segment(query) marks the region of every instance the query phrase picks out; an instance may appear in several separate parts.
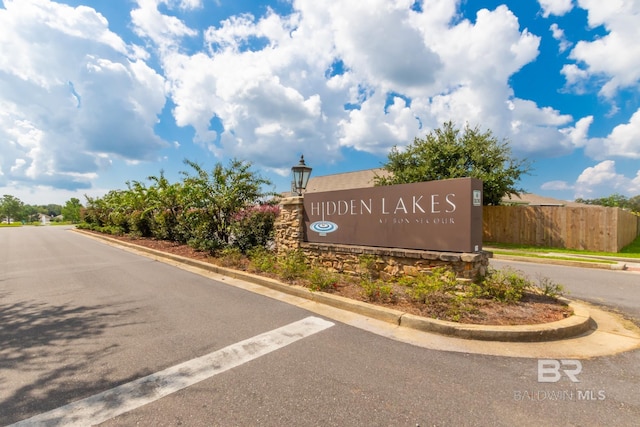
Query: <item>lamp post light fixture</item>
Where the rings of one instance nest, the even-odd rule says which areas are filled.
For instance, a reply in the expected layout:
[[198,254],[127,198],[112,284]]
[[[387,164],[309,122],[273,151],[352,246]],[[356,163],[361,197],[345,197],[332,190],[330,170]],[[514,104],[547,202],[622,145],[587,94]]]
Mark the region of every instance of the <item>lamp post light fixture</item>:
[[301,156],[299,164],[291,168],[293,175],[292,188],[292,192],[301,197],[304,190],[305,190],[312,170],[312,168],[308,167],[305,163],[303,155]]

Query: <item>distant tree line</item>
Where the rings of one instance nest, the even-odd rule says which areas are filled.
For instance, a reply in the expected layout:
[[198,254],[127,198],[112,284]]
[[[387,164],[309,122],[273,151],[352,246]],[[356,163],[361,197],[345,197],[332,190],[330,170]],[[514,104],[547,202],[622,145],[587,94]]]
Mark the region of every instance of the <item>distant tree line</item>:
[[56,204],[40,205],[31,205],[23,203],[20,199],[12,195],[5,194],[0,200],[0,221],[7,223],[20,222],[31,223],[39,221],[41,215],[46,215],[52,218],[58,218],[62,215],[64,221],[76,223],[80,221],[80,210],[82,206],[78,198],[73,198],[66,202],[64,206]]
[[184,160],[190,170],[182,173],[182,181],[170,183],[162,170],[158,176],[149,176],[150,186],[138,181],[128,182],[126,190],[113,190],[99,198],[87,197],[87,205],[82,211],[82,227],[112,234],[125,234],[171,241],[186,244],[196,249],[213,253],[231,247],[239,248],[243,253],[256,246],[265,246],[272,240],[278,209],[274,202],[275,193],[262,190],[272,183],[251,171],[251,163],[232,159],[227,168],[218,163],[209,173],[194,161]]
[[597,205],[609,207],[618,207],[623,209],[627,209],[633,212],[640,213],[640,194],[630,198],[616,193],[607,197],[592,199],[588,199],[578,198],[574,201],[580,203],[592,205]]

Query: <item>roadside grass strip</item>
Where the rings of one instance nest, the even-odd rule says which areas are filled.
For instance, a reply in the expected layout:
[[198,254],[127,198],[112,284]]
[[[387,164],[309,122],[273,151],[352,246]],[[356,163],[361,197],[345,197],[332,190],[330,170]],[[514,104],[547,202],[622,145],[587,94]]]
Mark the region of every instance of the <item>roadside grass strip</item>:
[[122,385],[95,395],[13,424],[7,427],[63,426],[67,427],[96,425],[150,403],[202,381],[234,368],[333,326],[333,323],[317,317],[311,316],[304,319],[245,340],[216,351]]
[[589,263],[614,264],[617,264],[617,261],[613,261],[609,260],[596,258],[578,257],[573,257],[568,255],[564,256],[560,255],[547,255],[530,252],[522,252],[502,250],[491,250],[496,255],[506,255],[516,257],[556,260],[573,261]]

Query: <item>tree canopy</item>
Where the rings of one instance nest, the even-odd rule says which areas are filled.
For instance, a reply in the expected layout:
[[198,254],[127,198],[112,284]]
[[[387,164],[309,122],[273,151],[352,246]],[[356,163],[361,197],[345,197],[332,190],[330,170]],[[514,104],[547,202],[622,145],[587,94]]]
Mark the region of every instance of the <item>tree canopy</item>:
[[462,131],[449,120],[440,128],[432,131],[423,139],[415,138],[413,143],[404,148],[393,147],[383,168],[389,175],[375,177],[375,185],[388,185],[467,177],[483,180],[483,201],[485,205],[499,205],[504,196],[518,195],[524,191],[516,186],[522,176],[529,173],[530,167],[527,161],[513,158],[508,141],[499,141],[490,130],[483,132],[477,127],[473,128],[466,126]]
[[623,195],[615,193],[609,196],[600,198],[592,199],[587,199],[579,198],[574,201],[581,203],[592,205],[597,205],[609,207],[617,207],[631,210],[631,211],[640,213],[640,195],[629,198]]
[[4,195],[0,201],[0,216],[9,223],[13,221],[17,221],[22,220],[22,211],[24,206],[23,202],[19,199],[11,195]]
[[80,215],[82,207],[79,199],[75,198],[72,198],[66,202],[64,207],[62,207],[61,212],[65,221],[69,221],[73,223],[78,223],[80,220]]

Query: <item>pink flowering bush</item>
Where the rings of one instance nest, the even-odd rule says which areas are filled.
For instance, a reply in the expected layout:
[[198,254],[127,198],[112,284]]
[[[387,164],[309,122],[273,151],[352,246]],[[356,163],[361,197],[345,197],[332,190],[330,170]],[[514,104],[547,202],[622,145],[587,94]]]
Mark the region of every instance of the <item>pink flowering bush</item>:
[[279,206],[268,204],[261,204],[242,209],[235,214],[231,223],[231,233],[233,246],[237,247],[244,253],[257,246],[267,247],[273,241],[275,220],[279,214]]

